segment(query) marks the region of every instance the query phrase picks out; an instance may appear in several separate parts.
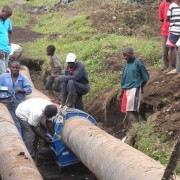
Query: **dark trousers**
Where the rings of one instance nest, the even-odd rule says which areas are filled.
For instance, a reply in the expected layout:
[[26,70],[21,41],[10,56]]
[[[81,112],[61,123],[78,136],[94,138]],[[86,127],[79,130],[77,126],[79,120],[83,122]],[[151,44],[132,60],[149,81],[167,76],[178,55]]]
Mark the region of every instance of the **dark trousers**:
[[35,158],[37,154],[38,138],[37,136],[32,129],[28,122],[24,121],[20,119],[19,120],[19,121],[21,125],[24,137],[24,142],[32,158]]
[[168,55],[169,47],[166,46],[167,36],[162,36],[162,47],[163,53],[162,51],[163,59],[163,69],[169,68],[168,67]]
[[15,105],[15,102],[9,102],[11,103],[7,103],[7,105],[6,105],[8,109],[8,110],[10,113],[13,120],[15,124],[17,129],[18,129],[19,133],[23,139],[23,135],[21,126],[19,120],[16,115],[15,112],[15,111],[17,107],[17,105]]
[[60,100],[62,104],[65,104],[67,99],[68,95],[72,94],[76,94],[77,95],[77,99],[75,103],[75,108],[82,110],[83,110],[83,106],[82,95],[84,95],[88,93],[90,89],[89,84],[84,84],[77,82],[73,80],[68,80],[70,81],[63,82],[62,81],[60,85],[61,87]]
[[60,88],[59,83],[54,83],[54,81],[55,77],[51,76],[48,76],[48,78],[46,84],[46,90],[53,90],[57,92],[60,92]]
[[[163,49],[162,53],[163,59],[163,63],[162,67],[163,69],[167,69],[169,65],[168,56],[169,47],[167,47],[166,42],[167,42],[167,38],[169,37],[165,36],[162,36],[162,51]],[[176,48],[174,48],[173,53],[173,66],[175,69],[176,65]]]

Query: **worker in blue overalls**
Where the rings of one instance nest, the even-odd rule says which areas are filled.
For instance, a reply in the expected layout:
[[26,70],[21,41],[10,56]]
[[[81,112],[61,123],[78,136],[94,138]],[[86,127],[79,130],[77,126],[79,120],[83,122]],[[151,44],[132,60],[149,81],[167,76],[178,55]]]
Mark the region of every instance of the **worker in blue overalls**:
[[28,95],[32,93],[32,88],[27,78],[23,75],[19,73],[20,68],[20,64],[18,61],[14,61],[10,63],[10,67],[11,73],[5,73],[0,76],[0,86],[3,86],[8,87],[9,92],[13,95],[13,98],[11,102],[7,102],[6,104],[9,111],[19,132],[22,137],[22,133],[20,124],[15,114],[15,111],[17,107],[20,103],[24,101],[26,95]]

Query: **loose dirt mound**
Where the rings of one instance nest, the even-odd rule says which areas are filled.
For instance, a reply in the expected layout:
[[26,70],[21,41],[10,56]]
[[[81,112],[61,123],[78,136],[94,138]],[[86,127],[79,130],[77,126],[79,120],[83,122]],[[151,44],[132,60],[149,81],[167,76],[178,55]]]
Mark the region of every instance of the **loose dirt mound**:
[[148,86],[148,89],[145,95],[144,99],[144,103],[146,103],[152,107],[153,107],[153,112],[157,112],[156,113],[148,118],[152,120],[156,121],[157,126],[157,130],[167,135],[167,138],[174,139],[175,136],[176,138],[176,135],[180,134],[180,90],[180,74],[175,74],[177,75],[162,75],[153,80]]
[[91,16],[92,20],[92,27],[97,30],[101,32],[108,33],[113,33],[121,35],[134,35],[150,37],[155,37],[155,38],[159,37],[161,23],[157,21],[159,20],[157,19],[158,13],[158,8],[160,3],[158,0],[158,2],[151,4],[151,6],[126,3],[119,4],[115,5],[111,4],[105,4],[98,8],[94,11],[93,12]]

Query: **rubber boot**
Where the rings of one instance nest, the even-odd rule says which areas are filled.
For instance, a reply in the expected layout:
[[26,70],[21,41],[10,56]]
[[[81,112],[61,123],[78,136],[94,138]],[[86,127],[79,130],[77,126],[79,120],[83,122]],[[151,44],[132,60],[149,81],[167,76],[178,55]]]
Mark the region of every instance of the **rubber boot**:
[[133,147],[135,143],[135,133],[133,128],[134,124],[138,121],[139,117],[138,119],[138,113],[136,112],[127,112],[127,116],[126,118],[127,120],[127,124],[129,131],[127,134],[127,137],[124,142],[129,145]]
[[129,145],[133,147],[135,143],[135,134],[133,128],[131,128],[128,133],[126,138],[124,142]]
[[75,106],[78,95],[77,93],[69,93],[67,98],[66,105],[68,107],[75,108]]

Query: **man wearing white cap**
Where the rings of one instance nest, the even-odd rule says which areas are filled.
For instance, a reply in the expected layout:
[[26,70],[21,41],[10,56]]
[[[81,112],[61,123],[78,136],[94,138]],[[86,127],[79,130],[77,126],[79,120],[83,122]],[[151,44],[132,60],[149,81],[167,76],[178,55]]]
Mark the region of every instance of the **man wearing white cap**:
[[83,95],[84,95],[88,93],[90,89],[87,73],[83,64],[82,63],[77,61],[76,56],[74,53],[69,53],[66,58],[67,67],[65,69],[65,73],[64,75],[60,75],[58,79],[60,81],[61,87],[60,100],[60,104],[64,106],[65,105],[68,107],[76,108],[82,110],[83,110],[82,94]]

